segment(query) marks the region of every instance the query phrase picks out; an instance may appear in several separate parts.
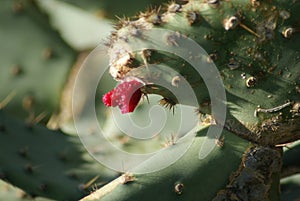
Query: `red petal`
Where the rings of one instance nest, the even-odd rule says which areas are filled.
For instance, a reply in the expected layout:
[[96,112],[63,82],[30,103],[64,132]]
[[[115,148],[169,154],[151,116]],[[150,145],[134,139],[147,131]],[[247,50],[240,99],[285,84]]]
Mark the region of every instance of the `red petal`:
[[133,112],[136,107],[138,104],[141,98],[141,96],[142,94],[140,89],[139,89],[135,91],[132,95],[130,99],[128,104],[124,104],[120,105],[119,106],[121,110],[122,114],[129,113],[129,112]]
[[115,90],[111,90],[111,91],[107,93],[104,95],[103,94],[102,100],[104,104],[108,107],[112,106],[112,104],[111,97],[114,91]]
[[143,85],[144,84],[136,80],[131,80],[133,81],[124,82],[120,84],[113,90],[109,92],[103,96],[103,101],[106,106],[114,106],[112,107],[118,106],[123,114],[131,112],[133,112],[136,107],[138,104],[141,98],[142,93],[140,89]]

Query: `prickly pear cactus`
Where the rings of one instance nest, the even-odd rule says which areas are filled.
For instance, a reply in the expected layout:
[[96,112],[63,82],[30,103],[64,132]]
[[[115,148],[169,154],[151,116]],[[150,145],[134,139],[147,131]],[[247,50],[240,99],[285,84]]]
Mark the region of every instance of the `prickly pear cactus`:
[[0,134],[2,151],[0,155],[0,173],[1,179],[5,180],[15,185],[24,190],[33,197],[38,196],[45,197],[57,200],[77,200],[105,183],[113,179],[117,173],[102,166],[96,161],[92,159],[85,151],[81,143],[77,137],[67,135],[59,131],[51,131],[39,125],[33,125],[19,121],[11,117],[2,111],[0,111]]
[[[299,119],[300,91],[300,55],[299,18],[300,4],[296,1],[274,1],[270,2],[245,0],[239,1],[212,1],[190,0],[184,4],[170,3],[162,13],[160,9],[145,12],[140,14],[137,20],[122,20],[108,42],[108,51],[110,58],[110,73],[117,80],[121,82],[120,89],[125,84],[129,86],[139,80],[141,84],[138,89],[133,90],[129,87],[123,91],[123,96],[116,93],[118,87],[107,93],[102,99],[107,106],[119,106],[123,113],[132,112],[136,106],[139,98],[134,95],[138,90],[145,95],[153,93],[163,96],[161,103],[167,106],[173,107],[178,103],[189,104],[188,97],[181,102],[165,88],[155,84],[154,80],[161,80],[175,91],[179,88],[181,83],[177,76],[166,70],[159,73],[147,73],[155,71],[155,66],[164,65],[177,72],[187,80],[197,96],[199,113],[212,114],[211,96],[218,95],[209,93],[202,78],[190,65],[177,55],[154,49],[151,43],[155,43],[155,37],[148,38],[150,32],[156,28],[175,31],[175,33],[155,36],[166,45],[175,49],[181,48],[180,38],[190,38],[197,42],[208,54],[206,62],[215,64],[219,71],[226,91],[226,98],[227,114],[223,134],[225,139],[224,148],[218,151],[224,156],[222,164],[214,169],[214,165],[222,160],[211,153],[204,161],[199,161],[195,150],[200,146],[196,143],[202,139],[197,135],[193,144],[183,158],[165,169],[151,174],[140,174],[136,175],[129,172],[82,200],[85,200],[199,200],[280,200],[279,191],[280,174],[282,163],[282,144],[296,141],[300,139],[300,123]],[[142,164],[137,168],[145,168],[165,158],[164,154],[175,154],[182,141]],[[190,56],[192,60],[199,61],[195,52],[186,48],[186,54]],[[235,162],[230,159],[236,150],[243,152]],[[252,145],[238,146],[242,141],[241,137]],[[223,167],[232,166],[229,172],[223,172]],[[240,136],[235,138],[239,143],[233,142],[229,136]],[[213,113],[214,123],[218,124],[218,118]],[[124,104],[132,109],[124,112]],[[140,46],[139,52],[135,52],[137,42]],[[219,170],[225,174],[216,176]],[[200,137],[203,130],[199,130]],[[219,184],[215,185],[217,179]]]
[[34,198],[31,196],[27,194],[23,191],[22,190],[15,187],[1,180],[0,183],[0,198],[1,200],[10,201],[29,201],[34,199],[36,201],[53,201],[53,200],[42,198]]
[[[97,108],[101,113],[100,120],[109,133],[109,137],[118,142],[118,146],[127,151],[146,150],[157,146],[158,139],[152,144],[143,142],[141,147],[136,140],[121,139],[104,107],[119,107],[122,113],[139,112],[144,108],[138,107],[142,98],[154,93],[162,96],[160,103],[176,113],[177,105],[184,104],[196,107],[197,113],[204,124],[197,128],[197,134],[178,139],[173,138],[164,144],[164,148],[146,161],[117,178],[118,173],[107,169],[89,156],[77,136],[66,135],[63,131],[52,131],[42,125],[36,125],[46,114],[50,114],[61,107],[60,113],[55,121],[61,127],[65,119],[72,120],[70,97],[81,62],[86,56],[84,52],[75,63],[78,52],[90,48],[90,44],[86,46],[73,46],[65,35],[71,29],[59,23],[64,22],[53,7],[55,0],[19,0],[13,1],[5,0],[0,3],[1,23],[5,29],[0,29],[3,70],[0,75],[0,142],[1,146],[0,161],[0,179],[19,187],[25,192],[15,196],[15,191],[5,184],[1,185],[0,199],[6,200],[13,199],[25,200],[36,196],[58,200],[97,200],[114,201],[137,200],[148,201],[156,199],[165,201],[188,200],[232,200],[236,201],[247,200],[298,200],[299,147],[295,146],[288,150],[281,148],[300,139],[300,79],[300,56],[299,17],[300,5],[299,1],[217,0],[191,0],[178,3],[173,1],[166,5],[142,12],[133,20],[121,19],[106,45],[107,45],[111,76],[120,84],[102,97],[104,103]],[[211,94],[205,79],[191,66],[196,63],[201,63],[212,72],[212,66],[216,66],[226,93],[226,100],[222,100],[227,109],[225,123],[219,122],[220,114],[214,113],[212,97],[219,97],[219,94]],[[199,148],[205,145],[207,138],[206,134],[209,129],[224,127],[221,136],[212,139],[215,145],[206,158],[199,159]],[[97,5],[108,8],[107,4],[92,0],[86,1],[75,1],[65,0],[64,7],[69,3],[80,7],[95,15]],[[179,100],[176,94],[180,94],[185,79],[196,96],[197,104],[191,100],[189,96],[185,96]],[[184,46],[182,39],[192,40],[208,54],[199,54],[193,48]],[[156,165],[176,156],[182,156],[165,168],[155,171]],[[34,121],[23,122],[10,115],[29,118]],[[108,85],[101,85],[97,95],[102,94]],[[175,52],[180,49],[190,63]],[[168,46],[169,52],[154,47]],[[77,95],[86,99],[84,91]],[[157,34],[157,29],[166,31],[162,34]],[[124,0],[125,6],[135,7]],[[103,148],[101,143],[97,141],[98,148]],[[112,157],[112,153],[106,152],[108,158]],[[100,102],[101,97],[96,97],[96,102]],[[208,76],[212,82],[216,77]],[[27,47],[26,52],[20,45]],[[95,143],[94,137],[89,138]],[[136,11],[128,10],[130,14]],[[63,88],[67,89],[61,95]],[[165,84],[160,86],[157,82]]]
[[[110,43],[111,71],[113,77],[120,80],[129,75],[134,76],[148,83],[142,70],[139,73],[137,69],[143,69],[146,64],[158,63],[167,65],[183,75],[195,90],[200,105],[199,110],[205,113],[209,112],[210,105],[203,106],[205,102],[209,102],[209,95],[200,76],[191,68],[179,58],[156,50],[146,49],[139,54],[130,51],[130,44],[135,40],[147,44],[143,36],[149,30],[156,27],[177,31],[178,35],[165,36],[165,44],[177,47],[176,38],[188,37],[194,40],[208,52],[209,56],[208,60],[213,60],[220,72],[226,90],[228,113],[226,128],[256,143],[272,145],[293,141],[299,137],[297,120],[299,115],[299,44],[297,15],[300,5],[296,2],[278,2],[266,3],[258,1],[233,1],[229,2],[221,1],[190,1],[184,5],[172,3],[167,7],[167,12],[161,14],[156,11],[143,13],[137,21],[121,21],[118,30],[112,35]],[[144,87],[144,93],[154,93],[162,95],[169,103],[174,105],[178,102],[162,88],[154,87],[149,84]],[[172,86],[173,79],[166,80]],[[161,79],[168,79],[163,75],[159,75]],[[135,70],[134,74],[129,73]],[[119,44],[129,44],[123,46]],[[192,83],[198,81],[196,85]]]
[[0,108],[4,108],[9,112],[21,118],[27,118],[34,119],[38,116],[49,116],[58,109],[60,93],[67,77],[69,71],[72,66],[76,56],[75,52],[62,41],[57,32],[46,26],[48,22],[47,17],[38,11],[34,3],[29,1],[5,1],[0,2],[1,27],[2,26],[0,33],[1,37],[1,63],[0,86],[0,99],[1,101]]

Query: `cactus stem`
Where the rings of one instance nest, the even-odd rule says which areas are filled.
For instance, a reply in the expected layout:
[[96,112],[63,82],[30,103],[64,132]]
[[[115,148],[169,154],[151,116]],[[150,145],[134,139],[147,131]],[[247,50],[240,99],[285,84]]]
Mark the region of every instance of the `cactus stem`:
[[[219,191],[218,195],[212,201],[228,200],[232,200],[230,198],[246,198],[243,200],[268,200],[267,195],[270,190],[272,181],[272,175],[280,173],[281,165],[281,150],[277,148],[263,147],[256,147],[250,148],[247,153],[244,154],[241,165],[238,171],[232,174],[230,178],[230,182],[225,189]],[[242,199],[235,199],[240,200]]]

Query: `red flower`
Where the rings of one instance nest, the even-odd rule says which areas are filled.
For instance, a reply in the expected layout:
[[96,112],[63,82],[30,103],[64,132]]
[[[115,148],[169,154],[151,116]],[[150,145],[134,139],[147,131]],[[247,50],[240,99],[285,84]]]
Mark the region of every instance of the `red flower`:
[[102,99],[103,103],[108,107],[112,106],[112,104],[111,97],[114,91],[115,90],[113,90],[109,92],[104,95]]
[[123,114],[131,112],[133,112],[139,102],[141,98],[142,93],[140,89],[143,85],[144,84],[136,80],[131,80],[133,81],[123,82],[120,84],[114,89],[107,93],[103,96],[102,100],[106,106],[110,107],[110,106],[114,107],[117,106],[121,109],[121,113]]

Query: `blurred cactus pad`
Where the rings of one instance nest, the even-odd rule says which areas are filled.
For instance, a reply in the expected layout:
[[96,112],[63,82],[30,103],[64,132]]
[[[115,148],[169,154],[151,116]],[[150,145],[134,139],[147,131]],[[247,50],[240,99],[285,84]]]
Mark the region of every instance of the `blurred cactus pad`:
[[[84,0],[1,0],[0,5],[0,38],[1,42],[0,87],[0,200],[46,200],[161,201],[281,201],[291,201],[300,200],[300,148],[300,1],[296,0],[225,0],[150,1]],[[89,154],[79,137],[84,133],[78,133],[73,124],[73,114],[81,111],[72,109],[73,88],[85,58],[99,44],[105,45],[109,69],[101,80],[94,98],[97,116],[109,139],[124,151],[141,153],[160,148],[154,155],[134,168],[121,173],[104,166]],[[194,135],[187,133],[168,133],[169,138],[157,137],[150,142],[133,139],[118,129],[114,123],[110,106],[119,106],[122,113],[128,113],[140,121],[144,118],[142,114],[147,110],[148,101],[139,101],[148,98],[163,106],[168,115],[177,118],[179,108],[183,105],[194,107],[196,116],[200,122]],[[215,65],[219,77],[207,75],[211,80],[220,79],[227,99],[220,100],[226,110],[225,122],[220,122],[220,114],[214,112],[213,98],[221,94],[211,94],[204,78],[193,67],[193,63],[203,63],[207,69]],[[90,141],[97,145],[92,153],[99,153],[108,158],[114,158],[113,154],[106,150],[103,142],[97,142],[94,127],[84,124]],[[223,128],[221,135],[211,139],[214,145],[205,158],[199,158],[199,151],[208,140],[207,133],[210,128]],[[187,96],[179,100],[172,91],[180,91],[184,82],[183,77],[195,95],[197,106]],[[183,40],[190,40],[207,52],[198,57],[198,53],[181,44]],[[166,167],[155,171],[156,166],[175,157],[179,158]],[[84,106],[86,99],[86,93],[84,89],[76,95]],[[167,120],[167,128],[178,127],[177,123]],[[190,62],[175,53],[180,49]],[[167,52],[157,48],[165,45],[171,51]],[[157,29],[165,30],[165,34],[155,34]],[[87,84],[90,78],[86,76]]]

